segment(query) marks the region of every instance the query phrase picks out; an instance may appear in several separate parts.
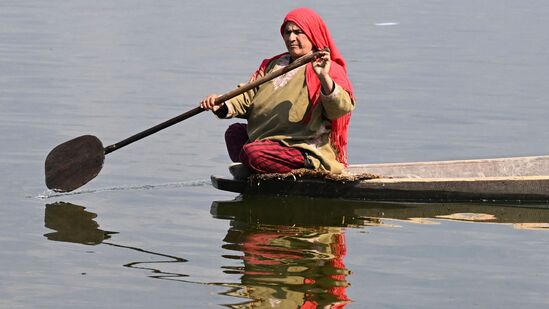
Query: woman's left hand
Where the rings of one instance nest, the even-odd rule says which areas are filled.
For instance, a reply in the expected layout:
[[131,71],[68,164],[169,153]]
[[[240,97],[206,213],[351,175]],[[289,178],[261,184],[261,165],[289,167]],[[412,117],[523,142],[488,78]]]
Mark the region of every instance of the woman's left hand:
[[323,93],[328,94],[333,90],[333,81],[329,74],[330,69],[331,65],[331,59],[329,51],[322,51],[319,56],[313,60],[312,65],[315,73],[318,77],[321,82],[322,88]]
[[319,77],[322,75],[328,75],[329,73],[331,62],[330,52],[328,51],[321,51],[319,56],[313,60],[313,68],[315,72]]

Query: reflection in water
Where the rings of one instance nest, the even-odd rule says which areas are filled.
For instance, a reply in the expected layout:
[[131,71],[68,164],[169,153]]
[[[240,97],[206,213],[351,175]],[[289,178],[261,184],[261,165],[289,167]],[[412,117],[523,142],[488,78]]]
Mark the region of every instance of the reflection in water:
[[532,226],[538,228],[548,227],[549,221],[549,209],[546,205],[482,204],[445,203],[437,204],[372,202],[325,199],[268,197],[264,196],[242,196],[234,200],[213,202],[212,213],[216,218],[246,220],[253,222],[287,225],[298,224],[308,226],[327,226],[356,227],[377,225],[391,227],[395,221],[402,220],[412,223],[427,224],[439,224],[442,220],[465,221],[480,223],[508,224],[516,228]]
[[45,226],[55,231],[44,235],[50,240],[93,245],[102,244],[131,250],[163,258],[155,261],[148,260],[126,263],[125,267],[150,271],[151,278],[191,283],[223,286],[231,288],[222,294],[246,299],[235,304],[225,305],[234,308],[319,308],[323,307],[342,308],[351,301],[346,294],[347,276],[351,271],[345,267],[344,259],[346,254],[345,229],[375,226],[395,227],[395,220],[424,224],[439,224],[447,220],[476,222],[480,224],[510,224],[515,228],[549,230],[549,209],[477,204],[398,204],[300,198],[286,198],[241,196],[234,200],[212,202],[211,213],[214,218],[230,220],[230,227],[225,237],[223,248],[228,252],[222,256],[229,261],[222,268],[225,273],[239,276],[239,283],[209,283],[192,281],[187,274],[161,271],[162,264],[187,262],[185,258],[107,242],[115,232],[101,230],[95,219],[97,215],[78,205],[60,202],[46,205],[45,214]]
[[482,223],[496,223],[511,224],[516,228],[547,228],[549,220],[549,209],[520,207],[516,205],[454,204],[399,204],[320,199],[255,196],[241,196],[234,200],[213,202],[211,214],[216,218],[230,220],[230,228],[225,238],[223,248],[231,252],[223,256],[228,259],[241,261],[238,266],[225,266],[225,272],[240,275],[241,285],[223,294],[251,299],[245,302],[226,306],[237,308],[342,308],[351,301],[346,295],[345,288],[350,284],[345,277],[351,272],[345,266],[345,229],[349,227],[380,226],[393,227],[395,221],[404,220],[411,223],[428,224],[439,224],[445,220],[472,221]]
[[291,200],[262,198],[263,199],[245,198],[227,202],[214,202],[211,208],[212,215],[217,218],[231,220],[230,228],[225,238],[223,248],[231,252],[223,257],[241,261],[238,266],[224,266],[225,273],[240,275],[240,287],[226,291],[225,295],[251,299],[240,303],[226,306],[236,308],[342,308],[351,301],[346,294],[346,287],[350,285],[346,278],[350,271],[345,267],[344,258],[346,254],[345,226],[359,226],[379,223],[377,219],[356,218],[341,208],[333,207],[329,209],[315,206],[315,202],[310,200],[306,203],[299,203],[300,207],[293,207]]
[[487,221],[487,222],[496,220],[495,216],[491,214],[479,213],[452,213],[454,214],[445,215],[441,215],[437,216],[437,218],[448,219],[462,221],[471,221],[478,222]]
[[94,219],[98,216],[94,213],[85,211],[85,207],[67,203],[60,202],[46,205],[45,214],[45,227],[56,231],[43,235],[50,240],[77,243],[88,245],[96,245],[102,243],[104,239],[109,239],[111,234],[115,234],[117,232],[110,232],[99,229],[99,224]]
[[142,266],[148,264],[159,264],[188,262],[184,258],[150,251],[134,247],[121,245],[103,241],[110,238],[112,234],[116,234],[116,232],[110,232],[99,229],[99,224],[94,220],[97,216],[96,214],[85,210],[85,207],[63,202],[56,202],[58,203],[47,204],[45,211],[45,227],[56,231],[43,235],[50,240],[77,243],[88,245],[95,245],[102,244],[120,248],[128,249],[156,256],[167,258],[167,260],[133,262],[123,265],[126,267],[147,270],[152,272],[151,278],[189,282],[189,281],[181,279],[189,275],[177,273],[165,272],[155,268]]
[[316,308],[316,306],[338,305],[337,308],[342,308],[349,300],[344,290],[348,285],[346,277],[349,273],[345,266],[343,259],[346,253],[344,231],[340,228],[332,227],[304,227],[277,225],[249,224],[235,220],[225,238],[226,243],[222,248],[240,253],[223,256],[229,259],[242,259],[243,266],[225,267],[225,272],[233,274],[240,274],[242,289],[228,291],[227,295],[249,298],[253,299],[245,304],[249,307],[260,308]]

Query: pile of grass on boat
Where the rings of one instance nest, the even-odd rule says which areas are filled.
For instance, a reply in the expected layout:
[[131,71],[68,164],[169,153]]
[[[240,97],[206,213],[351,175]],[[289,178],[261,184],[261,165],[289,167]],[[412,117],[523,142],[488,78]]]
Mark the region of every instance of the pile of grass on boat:
[[251,183],[258,182],[278,180],[286,181],[289,180],[295,181],[300,180],[317,180],[339,182],[354,182],[364,180],[381,178],[380,176],[368,173],[354,174],[336,174],[321,170],[312,170],[303,168],[294,170],[288,173],[253,174],[248,179]]

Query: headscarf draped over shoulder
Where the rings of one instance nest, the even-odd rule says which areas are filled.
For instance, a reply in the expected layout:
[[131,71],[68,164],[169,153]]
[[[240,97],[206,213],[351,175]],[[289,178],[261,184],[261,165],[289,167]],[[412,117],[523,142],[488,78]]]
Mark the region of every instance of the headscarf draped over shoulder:
[[[346,62],[336,46],[331,36],[327,27],[321,17],[314,11],[308,8],[298,8],[289,12],[286,16],[281,26],[280,31],[283,36],[286,23],[293,22],[305,33],[316,49],[320,50],[326,47],[330,48],[330,56],[332,61],[330,69],[330,75],[335,82],[348,92],[354,101],[353,89],[347,75]],[[332,145],[337,151],[337,160],[347,166],[347,132],[351,114],[346,114],[332,121],[332,129],[330,137],[330,141]],[[310,101],[313,105],[303,119],[304,123],[309,121],[313,110],[316,108],[320,98],[321,84],[315,73],[311,63],[306,65],[306,80]],[[288,53],[285,53],[274,57],[264,60],[257,71],[263,73],[270,62]]]

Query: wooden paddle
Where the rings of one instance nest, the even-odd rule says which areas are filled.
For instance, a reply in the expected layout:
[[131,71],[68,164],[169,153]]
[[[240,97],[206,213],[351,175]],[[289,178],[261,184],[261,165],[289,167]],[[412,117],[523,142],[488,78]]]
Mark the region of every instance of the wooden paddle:
[[[105,155],[159,131],[205,111],[202,107],[197,107],[182,114],[109,146],[103,147],[102,143],[97,137],[90,135],[84,135],[68,141],[59,145],[52,150],[48,155],[45,162],[45,176],[46,186],[50,189],[59,192],[69,192],[82,186],[97,176],[102,168]],[[216,99],[215,103],[219,104],[256,87],[279,76],[304,65],[319,57],[321,53],[329,49],[325,49],[303,57],[302,57],[283,68],[272,72],[254,81],[220,96]]]

